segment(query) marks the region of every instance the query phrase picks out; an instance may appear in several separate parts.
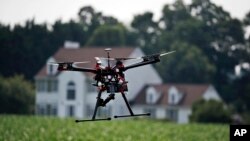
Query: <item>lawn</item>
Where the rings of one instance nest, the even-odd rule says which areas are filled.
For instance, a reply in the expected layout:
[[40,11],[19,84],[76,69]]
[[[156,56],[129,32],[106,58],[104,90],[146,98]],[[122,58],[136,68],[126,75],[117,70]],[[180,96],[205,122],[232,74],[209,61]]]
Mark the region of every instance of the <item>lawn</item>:
[[207,124],[178,124],[161,121],[158,121],[142,119],[133,120],[133,119],[90,122],[80,123],[75,123],[73,119],[64,119],[48,117],[22,116],[12,116],[0,115],[0,141],[229,141],[229,125]]

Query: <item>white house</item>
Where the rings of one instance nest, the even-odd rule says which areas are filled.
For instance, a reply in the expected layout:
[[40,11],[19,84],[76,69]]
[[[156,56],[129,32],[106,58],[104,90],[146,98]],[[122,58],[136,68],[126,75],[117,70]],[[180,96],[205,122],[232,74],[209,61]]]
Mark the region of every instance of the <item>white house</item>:
[[[57,66],[47,65],[50,62],[92,61],[89,64],[81,64],[82,67],[94,68],[96,60],[93,57],[106,57],[106,53],[104,52],[104,48],[96,47],[89,47],[79,48],[79,45],[75,44],[65,44],[65,47],[59,49],[53,56],[49,57],[46,63],[37,74],[35,77],[36,85],[36,115],[52,115],[62,117],[89,118],[93,113],[97,95],[96,87],[92,86],[94,75],[90,73],[66,71],[58,72],[57,70]],[[211,99],[222,100],[212,85],[169,84],[162,84],[162,80],[151,64],[125,71],[126,78],[128,82],[128,88],[127,97],[131,104],[134,113],[138,114],[150,112],[152,118],[163,119],[167,118],[180,123],[187,123],[189,115],[191,114],[191,107],[194,102],[200,99]],[[108,116],[129,114],[126,106],[120,94],[117,93],[114,101],[112,101],[105,107],[99,109],[97,116]],[[146,55],[139,48],[123,47],[112,48],[110,55],[112,57],[137,57]],[[134,62],[127,61],[123,63],[127,65]],[[103,93],[101,97],[106,98],[107,94]]]
[[147,85],[140,91],[136,97],[133,102],[133,107],[134,111],[139,113],[146,112],[150,112],[152,118],[161,119],[169,119],[178,123],[189,123],[189,117],[192,112],[191,107],[194,102],[201,99],[207,100],[212,99],[216,100],[221,101],[221,99],[215,88],[211,85],[177,84],[155,84],[157,85],[151,84],[153,85]]
[[[89,73],[77,72],[64,71],[60,72],[57,71],[57,66],[47,65],[50,62],[57,62],[84,61],[92,61],[88,64],[83,64],[82,67],[87,67],[92,68],[95,66],[95,62],[94,57],[106,57],[106,52],[105,54],[104,48],[96,47],[89,47],[79,48],[79,45],[68,45],[68,44],[64,47],[59,49],[54,55],[49,58],[46,63],[37,74],[35,77],[36,85],[36,115],[52,115],[62,117],[89,118],[93,113],[97,95],[96,87],[92,86],[93,79],[92,79],[94,75]],[[129,91],[127,94],[128,100],[131,101],[136,97],[138,92],[147,84],[161,84],[162,80],[154,68],[150,64],[142,67],[132,69],[125,72],[126,78],[128,82],[128,87]],[[128,114],[128,111],[124,102],[120,94],[116,94],[115,100],[111,102],[104,108],[100,108],[98,115],[106,116],[111,115],[121,115]],[[112,57],[138,57],[146,55],[139,48],[121,47],[116,47],[118,48],[113,48],[109,55]],[[127,65],[132,63],[128,61],[123,64]],[[104,94],[101,96],[105,98],[108,94]]]

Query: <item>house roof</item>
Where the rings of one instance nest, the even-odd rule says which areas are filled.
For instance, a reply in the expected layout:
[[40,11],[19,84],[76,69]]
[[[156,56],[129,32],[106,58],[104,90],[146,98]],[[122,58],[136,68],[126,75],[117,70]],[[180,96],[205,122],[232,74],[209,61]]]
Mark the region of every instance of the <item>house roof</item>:
[[[69,62],[90,61],[90,63],[84,64],[78,65],[82,67],[92,68],[95,66],[96,60],[95,61],[94,57],[107,57],[105,52],[104,49],[106,48],[110,48],[112,47],[84,47],[82,48],[75,49],[65,48],[61,48],[52,56],[56,61],[57,62]],[[112,51],[110,53],[110,57],[129,57],[129,56],[135,49],[136,48],[128,47],[115,47],[117,48],[112,48]],[[47,64],[45,64],[36,75],[35,77],[43,77],[48,75],[46,71]]]
[[184,107],[190,106],[196,101],[202,98],[203,95],[210,85],[208,84],[159,84],[157,85],[147,85],[144,87],[142,89],[138,94],[137,96],[133,102],[135,104],[142,105],[146,105],[146,91],[148,87],[153,87],[160,95],[160,96],[157,102],[152,105],[155,105],[164,106],[168,105],[168,92],[171,87],[175,87],[179,92],[183,94],[183,96],[182,100],[176,105],[181,106],[186,106]]

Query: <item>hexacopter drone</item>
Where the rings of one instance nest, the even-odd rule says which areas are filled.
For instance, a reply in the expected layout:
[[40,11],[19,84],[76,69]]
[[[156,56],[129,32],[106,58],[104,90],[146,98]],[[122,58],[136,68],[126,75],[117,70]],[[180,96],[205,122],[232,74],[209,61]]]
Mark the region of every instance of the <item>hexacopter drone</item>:
[[[121,93],[122,96],[129,111],[130,115],[126,115],[114,116],[114,118],[130,117],[141,116],[150,116],[150,113],[138,114],[134,114],[131,108],[124,92],[128,91],[127,83],[129,83],[125,80],[125,76],[124,73],[126,70],[146,65],[155,63],[160,62],[160,57],[175,52],[173,51],[161,54],[156,54],[135,58],[110,58],[109,52],[111,51],[111,48],[104,49],[107,53],[107,58],[97,57],[95,57],[96,61],[96,65],[95,68],[86,68],[77,66],[77,64],[84,63],[89,63],[87,62],[68,62],[52,63],[50,64],[54,64],[58,65],[57,71],[72,71],[87,72],[94,73],[95,75],[94,80],[97,82],[92,84],[97,87],[98,87],[99,91],[97,97],[97,99],[93,115],[91,119],[87,120],[76,120],[76,122],[94,121],[107,120],[111,120],[111,118],[100,118],[96,119],[96,115],[98,107],[105,107],[108,102],[115,99],[115,93]],[[130,65],[126,66],[123,65],[123,61],[130,60],[134,60],[132,59],[141,60],[140,62],[134,63]],[[108,91],[106,92],[110,94],[109,95],[106,99],[102,99],[101,96],[104,91]],[[102,60],[107,60],[107,66],[102,66]],[[111,65],[110,61],[116,61],[115,65]]]

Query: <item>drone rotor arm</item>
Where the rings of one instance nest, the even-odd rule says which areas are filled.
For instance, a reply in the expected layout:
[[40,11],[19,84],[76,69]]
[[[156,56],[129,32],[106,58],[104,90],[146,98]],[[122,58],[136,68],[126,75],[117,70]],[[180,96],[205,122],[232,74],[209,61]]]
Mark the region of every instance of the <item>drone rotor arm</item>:
[[96,70],[91,68],[86,68],[75,66],[78,64],[89,63],[89,61],[85,61],[87,62],[60,62],[58,63],[50,62],[47,64],[54,65],[58,65],[57,70],[60,71],[74,71],[87,72],[96,73]]
[[125,67],[124,71],[129,69],[142,66],[150,64],[154,64],[155,63],[160,62],[160,57],[170,54],[176,51],[171,51],[169,52],[164,53],[160,54],[157,54],[149,55],[141,57],[135,58],[135,59],[139,60],[137,59],[141,59],[144,61],[137,63],[133,64],[126,67]]
[[144,61],[137,63],[124,67],[124,71],[128,70],[129,69],[138,67],[150,64],[153,64],[158,62],[161,60],[147,60],[149,61]]

